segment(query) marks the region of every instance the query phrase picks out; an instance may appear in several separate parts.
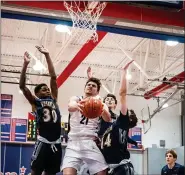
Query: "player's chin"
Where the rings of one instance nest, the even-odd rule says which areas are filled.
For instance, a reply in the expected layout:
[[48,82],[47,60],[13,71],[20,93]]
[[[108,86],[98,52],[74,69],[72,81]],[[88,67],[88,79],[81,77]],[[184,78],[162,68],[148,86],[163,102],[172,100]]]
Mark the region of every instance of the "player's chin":
[[111,104],[106,104],[109,109],[112,109],[113,107],[113,105]]
[[93,96],[92,92],[90,91],[86,91],[86,94],[89,96]]
[[88,89],[87,88],[86,93],[92,93],[92,90]]
[[51,94],[45,94],[44,97],[46,98],[51,97]]

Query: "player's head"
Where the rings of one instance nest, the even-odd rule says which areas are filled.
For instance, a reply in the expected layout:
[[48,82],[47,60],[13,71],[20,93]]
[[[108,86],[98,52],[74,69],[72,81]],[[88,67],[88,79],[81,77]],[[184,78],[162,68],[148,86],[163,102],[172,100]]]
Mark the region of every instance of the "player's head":
[[165,154],[167,164],[171,164],[175,163],[176,159],[177,159],[177,155],[175,151],[171,149],[172,150],[168,150]]
[[108,107],[110,110],[114,110],[116,108],[117,104],[117,100],[115,95],[108,93],[110,94],[107,94],[103,101]]
[[134,111],[132,110],[128,110],[129,114],[129,128],[132,128],[136,126],[138,121],[138,120]]
[[87,97],[88,96],[94,96],[98,95],[99,91],[100,91],[101,83],[99,79],[93,77],[87,80],[89,81],[86,82],[84,91]]
[[42,84],[37,85],[34,90],[35,95],[40,98],[44,98],[52,96],[51,95],[51,94],[50,90],[46,84],[42,83]]

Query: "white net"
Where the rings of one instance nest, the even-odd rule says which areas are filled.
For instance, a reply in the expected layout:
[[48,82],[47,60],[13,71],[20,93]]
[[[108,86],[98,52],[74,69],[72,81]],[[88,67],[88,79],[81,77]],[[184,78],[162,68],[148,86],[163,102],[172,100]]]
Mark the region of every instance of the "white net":
[[150,109],[148,105],[147,107],[142,109],[141,112],[142,119],[143,129],[144,134],[146,134],[149,130],[151,128],[151,124]]
[[89,36],[88,41],[91,40],[92,40],[95,42],[99,41],[98,40],[98,36],[96,32],[97,30],[97,23],[100,16],[107,3],[106,2],[102,2],[78,1],[64,1],[64,5],[65,7],[68,11],[71,17],[73,24],[73,28],[77,28],[81,30]]

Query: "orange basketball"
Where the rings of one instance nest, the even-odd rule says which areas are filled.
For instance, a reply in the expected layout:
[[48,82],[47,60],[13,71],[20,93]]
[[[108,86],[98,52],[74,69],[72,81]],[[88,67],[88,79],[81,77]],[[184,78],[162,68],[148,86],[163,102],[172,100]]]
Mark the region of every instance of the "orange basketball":
[[88,118],[92,119],[98,117],[102,114],[103,109],[103,105],[101,101],[101,100],[91,97],[89,98],[85,101],[83,105],[84,105],[83,110],[82,108],[83,112],[83,115]]

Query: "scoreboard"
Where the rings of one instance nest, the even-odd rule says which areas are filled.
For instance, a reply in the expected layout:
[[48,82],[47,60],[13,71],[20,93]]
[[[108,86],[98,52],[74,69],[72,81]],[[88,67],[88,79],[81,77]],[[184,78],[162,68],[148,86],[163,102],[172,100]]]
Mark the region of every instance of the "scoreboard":
[[31,113],[29,113],[28,116],[28,126],[27,137],[27,141],[36,141],[37,134],[36,129],[36,121],[34,115]]

